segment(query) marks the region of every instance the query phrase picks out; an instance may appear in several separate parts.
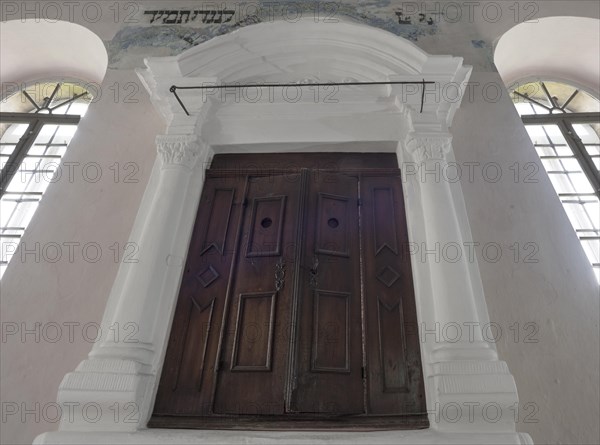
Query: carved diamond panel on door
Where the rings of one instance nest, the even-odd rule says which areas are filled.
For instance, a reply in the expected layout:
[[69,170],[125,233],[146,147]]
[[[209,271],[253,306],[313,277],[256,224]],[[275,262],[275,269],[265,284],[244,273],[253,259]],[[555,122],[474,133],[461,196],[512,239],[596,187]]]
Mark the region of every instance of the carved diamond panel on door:
[[307,213],[305,234],[306,248],[303,260],[304,268],[300,282],[299,322],[296,376],[289,411],[305,413],[364,413],[363,398],[361,330],[358,206],[358,177],[340,174],[323,174],[312,176],[308,190]]
[[363,237],[365,305],[367,366],[367,388],[368,412],[372,414],[422,414],[426,412],[416,320],[416,312],[410,258],[403,246],[409,247],[402,196],[401,177],[397,174],[388,176],[366,176],[361,178],[362,212],[363,233],[374,235]]
[[234,243],[236,231],[231,229],[231,222],[238,220],[243,201],[244,178],[229,178],[226,182],[221,178],[207,178],[198,209],[197,224],[204,229],[193,234],[183,275],[164,365],[155,404],[154,414],[209,414],[215,373],[214,366],[229,274],[232,257],[231,247]]
[[[229,310],[220,358],[219,374],[214,403],[214,413],[233,414],[283,414],[291,311],[291,302],[293,287],[286,284],[293,281],[293,267],[285,268],[286,263],[293,263],[297,229],[300,191],[298,185],[282,175],[250,177],[247,182],[246,209],[241,228],[241,247],[235,261],[231,283]],[[283,283],[279,269],[286,269]]]

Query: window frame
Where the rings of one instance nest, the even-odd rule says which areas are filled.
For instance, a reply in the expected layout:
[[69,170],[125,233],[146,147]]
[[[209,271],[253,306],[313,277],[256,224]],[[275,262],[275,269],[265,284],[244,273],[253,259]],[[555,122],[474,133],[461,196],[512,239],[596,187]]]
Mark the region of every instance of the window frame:
[[[2,157],[9,157],[0,166],[0,200],[5,201],[13,201],[19,204],[26,202],[34,202],[39,205],[46,190],[36,191],[8,191],[12,181],[19,172],[26,158],[30,156],[40,159],[53,159],[59,157],[61,161],[64,155],[40,154],[30,155],[45,126],[50,125],[60,128],[62,126],[78,126],[83,116],[79,114],[54,114],[54,111],[67,105],[66,113],[70,110],[71,105],[91,93],[87,91],[53,103],[62,87],[70,82],[57,82],[50,97],[45,97],[39,106],[25,88],[15,94],[22,94],[32,106],[31,112],[0,112],[0,124],[7,124],[11,126],[22,124],[28,126],[16,143],[7,143],[15,146],[11,153]],[[29,224],[19,224],[23,227],[12,226],[10,217],[5,226],[0,226],[0,239],[13,239],[19,242]],[[2,244],[3,251],[0,260],[0,281],[13,255],[5,257],[4,244]],[[33,173],[39,172],[37,166]],[[15,195],[15,199],[6,198]],[[38,81],[37,85],[42,85]]]
[[[555,189],[566,213],[565,204],[582,204],[582,199],[594,197],[600,201],[600,171],[594,162],[594,157],[599,157],[600,155],[590,155],[573,125],[586,124],[600,124],[600,112],[567,112],[567,107],[579,92],[583,91],[598,101],[597,96],[561,80],[557,82],[576,88],[574,92],[563,105],[559,106],[557,98],[551,95],[544,82],[553,82],[549,80],[536,79],[529,82],[519,82],[511,89],[511,93],[527,103],[546,109],[548,113],[534,114],[519,114],[524,126],[556,126],[560,132],[585,176],[593,189],[593,193],[561,193]],[[539,83],[550,105],[548,106],[529,96],[516,91],[518,87],[531,83]],[[583,241],[600,241],[600,230],[594,229],[577,229],[570,221],[583,247]],[[559,160],[564,158],[558,155],[540,155],[535,149],[540,161],[555,159]],[[600,269],[600,262],[591,262],[592,269]],[[548,175],[552,174],[544,165],[544,169]]]
[[[0,123],[19,124],[28,124],[28,127],[24,134],[19,141],[0,172],[0,199],[6,194],[12,194],[6,191],[11,181],[16,174],[20,166],[35,142],[44,125],[78,125],[81,119],[81,115],[62,115],[22,113],[14,112],[0,112]],[[37,159],[47,157],[46,155],[36,155]],[[23,195],[28,193],[15,192],[15,194]],[[41,196],[43,192],[34,192]]]
[[600,173],[596,167],[592,158],[588,153],[581,139],[577,134],[573,127],[574,124],[591,124],[600,122],[600,113],[572,113],[554,114],[520,115],[524,125],[557,125],[569,147],[580,164],[583,171],[595,191],[594,193],[600,200]]

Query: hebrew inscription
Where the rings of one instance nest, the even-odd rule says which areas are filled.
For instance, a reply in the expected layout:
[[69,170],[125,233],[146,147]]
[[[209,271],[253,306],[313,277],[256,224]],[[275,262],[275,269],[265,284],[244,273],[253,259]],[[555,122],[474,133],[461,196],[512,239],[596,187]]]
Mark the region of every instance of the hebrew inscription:
[[192,22],[200,22],[204,24],[220,24],[230,22],[235,14],[235,10],[221,9],[223,10],[214,10],[210,9],[206,10],[201,9],[197,10],[154,10],[144,11],[144,15],[150,17],[150,23],[173,24],[186,24]]

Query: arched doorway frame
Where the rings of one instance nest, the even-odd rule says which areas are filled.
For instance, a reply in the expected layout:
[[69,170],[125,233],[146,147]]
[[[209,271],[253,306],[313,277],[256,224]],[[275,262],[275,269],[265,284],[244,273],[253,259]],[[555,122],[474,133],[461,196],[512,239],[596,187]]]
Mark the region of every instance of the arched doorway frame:
[[[303,19],[296,23],[274,21],[250,26],[201,44],[176,57],[147,59],[147,68],[138,72],[156,107],[164,117],[168,128],[156,140],[159,154],[129,239],[139,247],[139,262],[120,266],[103,318],[102,330],[133,323],[137,330],[133,343],[106,337],[95,344],[87,359],[73,372],[66,375],[60,387],[58,399],[62,407],[74,406],[73,421],[62,421],[60,431],[40,436],[40,443],[68,442],[86,434],[86,442],[95,437],[106,443],[139,441],[160,443],[197,441],[237,443],[252,437],[263,444],[266,436],[276,441],[281,433],[146,430],[158,384],[187,249],[204,180],[204,173],[215,153],[236,152],[350,151],[395,152],[402,170],[413,270],[430,429],[412,432],[318,433],[320,440],[364,443],[375,438],[383,443],[530,443],[530,437],[515,432],[514,406],[518,402],[515,383],[505,363],[499,360],[494,343],[484,340],[481,330],[490,322],[476,259],[463,254],[457,259],[438,258],[447,247],[465,248],[472,240],[460,184],[439,175],[454,161],[450,128],[472,70],[458,57],[430,56],[408,41],[381,30],[348,22],[326,23]],[[173,87],[252,83],[308,83],[285,94],[273,88],[256,101],[257,88],[180,92],[189,116],[169,89]],[[422,86],[408,85],[343,86],[327,91],[309,85],[318,82],[419,82],[423,80],[436,82],[423,95]],[[284,436],[295,443],[316,443],[317,437],[307,432],[286,432]],[[94,402],[106,413],[93,424],[86,420],[84,406]],[[115,405],[125,413],[133,413],[128,422],[114,416]],[[501,417],[490,419],[484,406],[499,409]]]

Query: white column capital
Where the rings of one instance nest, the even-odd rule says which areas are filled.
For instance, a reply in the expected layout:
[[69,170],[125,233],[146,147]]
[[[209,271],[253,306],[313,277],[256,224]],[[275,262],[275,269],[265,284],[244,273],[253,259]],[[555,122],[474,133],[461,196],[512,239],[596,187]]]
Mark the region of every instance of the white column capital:
[[442,133],[440,134],[419,134],[410,136],[405,145],[408,153],[412,155],[417,162],[421,162],[441,160],[445,160],[447,153],[450,153],[452,137],[449,133]]
[[182,166],[193,169],[202,152],[206,149],[205,144],[199,141],[197,135],[157,135],[156,140],[157,150],[162,159],[163,166]]

